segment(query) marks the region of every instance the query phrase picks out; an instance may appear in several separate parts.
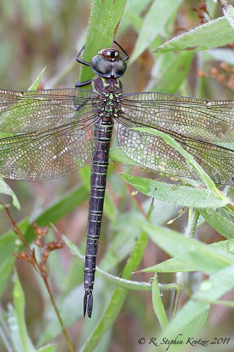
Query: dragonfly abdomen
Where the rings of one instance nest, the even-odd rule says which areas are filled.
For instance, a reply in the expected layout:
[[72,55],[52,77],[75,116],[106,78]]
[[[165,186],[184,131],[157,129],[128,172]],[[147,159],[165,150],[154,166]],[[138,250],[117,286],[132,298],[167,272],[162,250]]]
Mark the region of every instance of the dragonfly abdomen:
[[95,139],[94,151],[92,165],[90,188],[89,208],[87,232],[87,242],[85,258],[84,275],[84,287],[85,291],[84,302],[84,316],[87,308],[88,317],[91,317],[93,305],[93,298],[92,294],[95,276],[96,258],[100,233],[106,185],[106,180],[109,161],[109,153],[113,124],[112,117],[105,117],[95,124],[95,129],[94,133]]

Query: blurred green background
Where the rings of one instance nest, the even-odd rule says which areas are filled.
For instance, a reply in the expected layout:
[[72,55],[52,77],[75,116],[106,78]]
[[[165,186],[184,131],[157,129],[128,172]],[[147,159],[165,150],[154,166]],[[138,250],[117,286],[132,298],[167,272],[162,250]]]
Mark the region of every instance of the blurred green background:
[[[80,65],[75,61],[78,50],[84,44],[92,2],[88,0],[10,0],[0,2],[0,85],[1,89],[20,90],[27,90],[45,65],[46,71],[42,80],[42,88],[73,87],[79,78]],[[234,77],[232,66],[234,62],[234,52],[232,46],[216,50],[197,53],[183,52],[160,54],[152,54],[152,50],[145,50],[129,68],[122,81],[126,93],[149,90],[213,99],[233,99]],[[70,254],[67,248],[63,248],[59,253],[53,253],[49,261],[51,281],[56,300],[66,307],[64,314],[69,326],[69,333],[74,346],[80,346],[92,330],[105,304],[102,295],[104,288],[108,293],[109,287],[103,280],[97,280],[95,302],[96,313],[93,322],[81,319],[82,294],[83,264]],[[119,276],[138,232],[133,220],[140,216],[134,202],[112,163],[107,188],[109,200],[109,214],[104,217],[98,258],[100,263],[103,255],[108,262],[107,250],[115,237],[120,241],[114,254],[121,259],[112,273]],[[115,324],[109,332],[104,335],[100,349],[108,351],[142,351],[143,347],[138,346],[137,339],[142,336],[146,337],[155,336],[159,328],[157,320],[152,310],[151,293],[129,291],[123,308]],[[26,318],[29,334],[35,344],[56,340],[57,351],[67,351],[63,336],[58,334],[58,330],[47,295],[40,280],[26,262],[17,262],[17,268],[26,298]],[[33,220],[49,204],[74,187],[88,184],[88,167],[81,171],[57,180],[35,183],[7,181],[19,199],[22,209],[18,211],[12,207],[12,213],[16,222],[28,217]],[[179,34],[208,20],[222,15],[220,8],[211,1],[204,2],[186,0],[171,17],[164,30],[151,45],[151,49]],[[139,33],[141,23],[154,1],[130,0],[116,38],[131,57]],[[88,200],[88,192],[82,204],[67,215],[56,222],[56,227],[78,245],[84,249],[85,240]],[[233,334],[233,311],[223,306],[213,306],[209,318],[209,329],[203,332],[207,339],[217,335],[226,337]],[[164,225],[169,220],[177,216],[179,208],[169,204],[155,201],[155,208],[152,221]],[[149,241],[140,268],[145,268],[168,258],[168,256]],[[197,230],[199,239],[207,243],[218,241],[222,237],[206,224]],[[202,273],[192,273],[187,278],[184,299],[191,294],[190,280],[194,290],[204,277]],[[6,311],[8,303],[12,300],[12,282],[9,282],[2,298],[2,310]],[[184,215],[169,226],[180,232],[185,232],[187,215]],[[11,226],[4,211],[0,211],[0,233],[5,233]],[[171,283],[175,277],[171,274],[160,274],[159,281],[163,283]],[[137,197],[147,212],[150,200],[138,193]],[[171,302],[171,292],[165,292],[163,298],[164,305],[169,310]],[[148,281],[151,275],[147,274],[136,274],[133,279],[141,281]],[[202,3],[206,3],[209,14],[198,9]],[[1,195],[1,201],[7,203],[10,199]],[[0,343],[0,352],[5,351],[5,347]],[[231,293],[224,298],[231,299]],[[148,346],[143,350],[152,350]],[[77,315],[72,313],[77,310]]]

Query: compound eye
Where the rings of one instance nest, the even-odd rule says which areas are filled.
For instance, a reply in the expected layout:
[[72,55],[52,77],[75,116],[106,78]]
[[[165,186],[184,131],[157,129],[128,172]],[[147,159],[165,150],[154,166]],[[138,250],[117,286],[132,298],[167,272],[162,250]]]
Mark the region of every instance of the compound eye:
[[90,64],[94,72],[101,76],[110,76],[112,71],[112,66],[111,62],[100,55],[97,55],[93,57]]
[[123,76],[126,70],[127,66],[126,61],[122,59],[120,59],[114,62],[113,63],[113,70],[114,74],[116,77],[120,77]]

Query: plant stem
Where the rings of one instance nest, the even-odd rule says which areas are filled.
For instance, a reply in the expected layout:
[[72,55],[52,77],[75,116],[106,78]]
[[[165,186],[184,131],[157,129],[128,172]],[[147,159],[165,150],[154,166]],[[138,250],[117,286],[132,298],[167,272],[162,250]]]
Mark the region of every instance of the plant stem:
[[72,346],[66,329],[60,314],[53,297],[48,281],[47,276],[43,277],[44,282],[48,292],[53,306],[59,321],[62,328],[63,333],[67,342],[69,349],[72,352],[74,352],[74,350]]
[[[176,274],[176,278],[177,288],[176,288],[172,306],[172,311],[171,316],[172,320],[175,316],[179,308],[179,304],[181,296],[184,283],[185,272],[181,272]],[[193,211],[193,208],[189,208],[189,214],[188,225],[187,230],[185,234],[187,237],[191,238],[194,236],[199,216],[199,212],[197,210]]]

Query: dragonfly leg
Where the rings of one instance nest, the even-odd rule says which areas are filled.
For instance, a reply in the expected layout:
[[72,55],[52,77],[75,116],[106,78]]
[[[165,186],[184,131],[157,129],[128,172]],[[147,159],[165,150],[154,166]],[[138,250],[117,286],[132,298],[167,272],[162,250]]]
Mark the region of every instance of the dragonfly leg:
[[87,66],[89,66],[91,65],[87,62],[83,60],[82,60],[79,58],[81,54],[85,47],[85,43],[79,52],[76,58],[76,60],[77,62]]
[[80,82],[78,81],[75,85],[76,88],[85,86],[91,83],[92,81],[92,79],[84,82]]
[[127,53],[117,41],[113,40],[113,41],[123,52],[126,56],[124,59],[127,61],[129,59],[129,55]]

